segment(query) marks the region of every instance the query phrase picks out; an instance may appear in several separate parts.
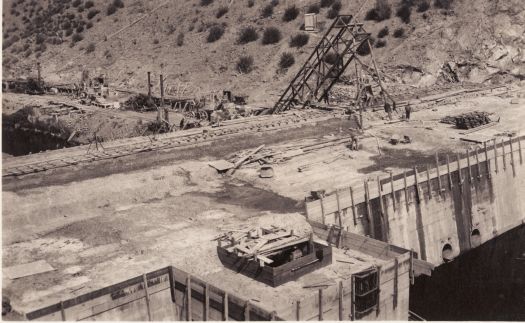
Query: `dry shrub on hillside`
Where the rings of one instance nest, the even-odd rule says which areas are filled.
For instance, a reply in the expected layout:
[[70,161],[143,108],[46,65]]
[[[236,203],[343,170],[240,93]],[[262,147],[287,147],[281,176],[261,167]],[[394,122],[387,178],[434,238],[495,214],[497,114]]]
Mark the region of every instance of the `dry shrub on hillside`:
[[299,14],[299,10],[295,5],[291,5],[293,6],[287,8],[284,13],[283,16],[282,20],[285,22],[288,22],[296,19]]
[[307,8],[306,13],[314,13],[318,14],[320,12],[320,8],[319,4],[312,4]]
[[264,45],[270,44],[274,44],[280,41],[282,37],[280,30],[274,27],[269,27],[267,28],[266,28],[263,34],[262,43]]
[[295,59],[292,53],[286,52],[281,54],[279,64],[279,68],[282,70],[284,70],[290,67],[295,63]]
[[203,6],[207,6],[211,4],[212,2],[213,4],[213,0],[200,0],[200,5]]
[[430,7],[430,5],[428,1],[424,0],[419,3],[417,8],[417,12],[423,12],[427,11]]
[[388,26],[386,26],[382,28],[378,33],[377,37],[379,38],[383,38],[388,35],[389,35],[389,30]]
[[252,56],[246,55],[245,56],[241,56],[238,61],[236,67],[239,72],[245,74],[250,73],[253,69],[254,60]]
[[334,0],[321,0],[320,3],[320,7],[324,8],[329,7],[334,3]]
[[86,49],[86,53],[90,53],[94,51],[96,46],[92,41],[90,44],[89,43]]
[[245,27],[240,31],[238,39],[238,43],[240,44],[244,44],[255,41],[259,38],[258,34],[255,28],[251,26],[247,26],[249,27]]
[[396,29],[393,34],[394,37],[396,38],[400,38],[404,36],[405,35],[405,31],[403,27]]
[[261,16],[262,18],[266,18],[272,16],[273,14],[273,10],[274,6],[271,4],[269,4],[264,7],[263,8],[261,12]]
[[386,46],[387,42],[386,40],[382,39],[381,39],[377,41],[375,45],[376,48],[382,48]]
[[396,14],[404,23],[408,24],[410,21],[411,11],[411,7],[408,5],[405,4],[398,8]]
[[214,25],[209,29],[209,33],[207,38],[207,42],[210,43],[214,42],[220,39],[224,33],[224,27],[220,25]]
[[356,53],[361,56],[366,56],[370,54],[371,50],[370,46],[373,46],[375,42],[375,39],[371,37],[369,38],[369,42],[365,42],[363,43],[357,48]]
[[216,18],[220,18],[225,15],[228,11],[229,10],[228,7],[224,6],[221,6],[218,10],[216,14]]
[[365,20],[369,20],[382,21],[390,18],[391,16],[391,7],[387,0],[376,0],[376,3],[374,8],[370,9],[367,13],[365,17]]
[[304,33],[300,33],[290,38],[289,46],[291,47],[295,47],[299,48],[304,46],[308,43],[309,39],[309,35]]
[[87,18],[90,19],[91,19],[99,13],[100,11],[96,9],[90,9],[87,14]]
[[452,4],[453,0],[434,0],[434,5],[436,8],[445,9],[450,9],[450,8]]
[[247,4],[247,8],[248,7],[250,8],[254,6],[254,0],[248,0]]

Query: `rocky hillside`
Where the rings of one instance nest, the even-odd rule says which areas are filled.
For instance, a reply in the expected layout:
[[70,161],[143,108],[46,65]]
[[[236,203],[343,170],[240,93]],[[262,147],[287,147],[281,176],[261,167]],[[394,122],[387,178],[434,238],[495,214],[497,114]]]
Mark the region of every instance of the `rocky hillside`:
[[[374,38],[374,53],[381,69],[392,77],[391,81],[423,86],[441,82],[507,82],[525,78],[525,2],[520,0],[283,0],[121,0],[9,0],[3,2],[3,68],[5,77],[25,76],[35,72],[36,62],[41,62],[44,80],[59,83],[78,82],[84,69],[92,75],[106,74],[113,86],[145,91],[147,71],[153,71],[154,91],[158,92],[158,74],[165,74],[170,93],[194,96],[231,88],[236,94],[248,95],[251,102],[272,103],[302,64],[323,33],[305,33],[302,29],[304,12],[317,12],[321,32],[337,14],[356,14]],[[299,38],[292,42],[291,37],[308,34],[307,44]],[[281,56],[285,52],[290,54],[280,66]]]

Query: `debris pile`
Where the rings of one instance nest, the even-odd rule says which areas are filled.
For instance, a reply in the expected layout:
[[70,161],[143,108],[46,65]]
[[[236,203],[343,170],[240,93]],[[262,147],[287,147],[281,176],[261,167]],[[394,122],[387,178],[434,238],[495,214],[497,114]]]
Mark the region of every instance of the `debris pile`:
[[[285,249],[293,248],[298,244],[309,241],[313,243],[313,234],[308,234],[299,236],[294,233],[294,230],[288,230],[272,225],[267,227],[261,227],[244,230],[235,230],[222,234],[214,239],[218,241],[219,247],[223,248],[229,252],[235,252],[237,256],[258,262],[260,267],[271,264],[275,261],[269,258],[270,257],[279,254]],[[303,250],[299,249],[294,249],[290,255],[295,259],[303,256]]]
[[140,111],[145,111],[156,110],[154,102],[151,97],[146,96],[148,95],[140,94],[136,94],[127,99],[123,104],[123,108],[127,110]]

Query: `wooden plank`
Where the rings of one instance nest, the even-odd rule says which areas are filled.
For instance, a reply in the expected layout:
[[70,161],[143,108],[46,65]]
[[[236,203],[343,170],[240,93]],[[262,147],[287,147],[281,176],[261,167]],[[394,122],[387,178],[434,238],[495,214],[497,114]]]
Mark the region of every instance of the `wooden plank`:
[[461,172],[460,159],[459,154],[456,154],[457,164],[458,175],[459,181],[459,186],[461,190],[463,184],[463,180]]
[[393,207],[394,213],[396,210],[396,202],[394,186],[393,173],[391,170],[390,175],[391,193],[392,197],[391,195]]
[[344,305],[343,299],[344,295],[343,286],[343,282],[341,281],[339,281],[339,287],[338,289],[339,295],[338,299],[339,303],[339,312],[338,310],[339,317],[338,315],[339,321],[343,321],[344,319],[344,308],[343,303]]
[[417,168],[415,165],[413,168],[414,173],[414,177],[416,193],[416,198],[419,204],[421,201],[421,193],[420,191],[418,177]]
[[468,169],[469,183],[472,183],[473,179],[471,166],[470,159],[470,149],[468,149],[466,150],[467,158],[467,165]]
[[301,301],[299,300],[297,300],[296,303],[296,321],[301,321],[301,317],[300,313],[301,309],[301,304],[300,306]]
[[430,165],[426,164],[426,168],[427,182],[427,186],[429,198],[429,200],[432,199],[432,190],[431,186],[430,173],[429,166]]
[[60,302],[60,307],[61,317],[62,321],[67,321],[66,315],[65,313],[64,304],[62,300]]
[[367,216],[370,228],[369,229],[369,235],[374,238],[375,238],[375,228],[373,214],[371,213],[371,209],[369,200],[369,196],[368,181],[367,179],[364,180],[365,198],[366,208],[367,212]]
[[355,320],[355,293],[356,295],[355,286],[355,278],[354,274],[352,274],[350,280],[351,278],[351,293],[350,312],[350,320],[353,321]]
[[394,279],[393,298],[393,305],[394,311],[397,307],[398,303],[398,278],[399,262],[397,257],[395,257],[394,262]]
[[482,177],[481,171],[481,167],[479,159],[479,150],[477,145],[475,149],[476,158],[477,170],[478,173],[477,177],[479,181]]
[[209,296],[209,288],[207,283],[204,288],[204,299],[205,297],[204,306],[204,312],[203,319],[204,321],[208,321],[209,319],[209,301],[210,303]]
[[320,288],[318,292],[319,298],[319,321],[323,321],[323,290],[321,289]]
[[505,144],[504,139],[502,139],[502,145],[501,143],[502,149],[503,165],[503,170],[506,171],[506,161]]
[[226,292],[224,292],[223,303],[224,304],[223,311],[223,319],[224,321],[228,321],[229,319],[229,306],[228,293]]
[[44,260],[39,260],[34,262],[24,264],[16,265],[4,268],[3,269],[3,274],[8,278],[12,280],[19,278],[24,277],[30,276],[56,270]]
[[523,162],[522,152],[521,143],[521,138],[522,137],[518,136],[518,146],[519,154],[520,166]]
[[490,180],[491,177],[490,162],[488,155],[488,151],[487,144],[485,141],[484,146],[484,152],[486,164],[486,170],[487,176]]
[[250,321],[250,301],[248,301],[250,300],[246,301],[244,312],[244,320],[246,321]]
[[322,223],[324,224],[326,223],[324,207],[324,202],[323,204],[324,198],[321,196],[320,200],[321,208]]
[[353,217],[354,226],[358,225],[357,224],[357,220],[356,209],[354,201],[353,187],[349,187],[350,194],[351,200],[351,205]]
[[441,195],[443,191],[441,180],[440,172],[439,157],[437,151],[435,154],[436,168],[436,170],[438,182],[438,186],[439,194]]
[[510,145],[510,149],[511,159],[510,163],[512,168],[513,176],[514,178],[516,175],[514,160],[514,153],[512,143],[512,139],[511,137],[509,141]]
[[150,296],[148,288],[147,279],[146,274],[143,274],[143,287],[144,287],[147,310],[148,320],[151,321],[152,321],[152,317],[150,301]]
[[404,192],[406,208],[407,212],[409,212],[409,204],[408,197],[407,184],[406,169],[403,173],[404,188]]
[[497,160],[498,155],[497,154],[496,139],[494,139],[493,146],[494,153],[495,169],[495,173],[497,174],[499,170],[498,167],[498,158]]
[[192,290],[191,280],[191,276],[192,275],[188,274],[186,280],[186,320],[188,321],[192,321],[192,311],[191,306],[192,300],[192,293],[191,288]]

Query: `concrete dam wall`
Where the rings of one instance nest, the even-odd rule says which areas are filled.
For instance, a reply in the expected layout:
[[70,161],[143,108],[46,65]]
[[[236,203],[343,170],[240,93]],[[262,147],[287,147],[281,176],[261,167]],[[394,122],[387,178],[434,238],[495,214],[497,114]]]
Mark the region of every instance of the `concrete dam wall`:
[[522,137],[498,141],[458,156],[436,156],[436,164],[431,167],[414,167],[412,171],[389,176],[390,178],[365,181],[361,187],[348,187],[338,189],[333,193],[305,204],[308,220],[342,227],[346,230],[368,236],[415,251],[420,259],[438,265],[455,257],[525,222],[525,203],[522,198],[525,194],[525,169],[521,144]]

